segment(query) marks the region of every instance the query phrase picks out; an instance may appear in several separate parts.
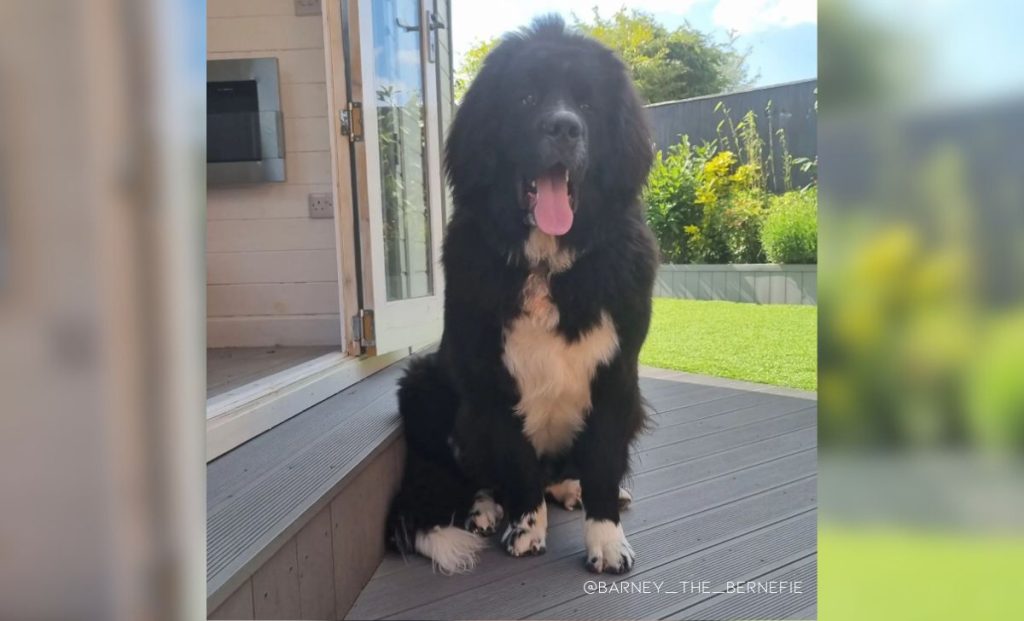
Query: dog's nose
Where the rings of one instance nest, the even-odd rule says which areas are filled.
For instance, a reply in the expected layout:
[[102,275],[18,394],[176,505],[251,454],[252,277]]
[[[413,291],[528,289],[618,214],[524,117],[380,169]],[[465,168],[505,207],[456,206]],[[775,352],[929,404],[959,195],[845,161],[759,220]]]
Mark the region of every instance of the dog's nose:
[[582,122],[576,114],[567,110],[559,110],[548,115],[542,122],[542,130],[547,137],[568,142],[576,142],[580,137],[583,129]]

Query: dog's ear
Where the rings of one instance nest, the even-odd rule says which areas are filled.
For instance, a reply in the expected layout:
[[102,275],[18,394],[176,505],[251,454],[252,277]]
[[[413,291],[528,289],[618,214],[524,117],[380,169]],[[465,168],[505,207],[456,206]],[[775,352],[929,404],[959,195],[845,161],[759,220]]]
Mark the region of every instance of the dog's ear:
[[501,128],[503,103],[500,98],[504,90],[499,77],[508,64],[516,42],[506,39],[487,56],[480,71],[468,89],[458,107],[448,132],[445,150],[445,167],[447,176],[457,203],[465,203],[478,191],[485,190],[494,181],[499,163],[497,147]]
[[621,155],[616,160],[616,166],[611,178],[617,189],[626,192],[632,199],[637,196],[645,183],[653,161],[653,141],[647,118],[647,114],[628,74],[623,66],[621,77],[623,84],[618,90],[619,96],[617,115],[617,148]]

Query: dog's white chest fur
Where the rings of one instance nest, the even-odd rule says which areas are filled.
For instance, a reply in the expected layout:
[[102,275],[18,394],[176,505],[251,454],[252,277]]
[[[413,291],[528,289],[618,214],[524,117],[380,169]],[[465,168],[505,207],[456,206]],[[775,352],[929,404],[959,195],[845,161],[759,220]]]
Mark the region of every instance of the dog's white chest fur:
[[[574,342],[570,343],[556,331],[559,320],[559,312],[550,295],[548,278],[542,271],[532,273],[528,276],[523,293],[523,313],[505,329],[503,362],[517,383],[521,397],[515,411],[524,418],[524,432],[538,454],[552,454],[568,446],[583,426],[591,405],[590,385],[598,366],[609,362],[619,350],[618,336],[611,318],[604,311],[598,323]],[[535,232],[527,247],[527,256],[533,261],[530,250],[549,256],[548,265],[557,272],[568,268],[572,258],[561,256],[553,243],[534,239],[541,234]]]

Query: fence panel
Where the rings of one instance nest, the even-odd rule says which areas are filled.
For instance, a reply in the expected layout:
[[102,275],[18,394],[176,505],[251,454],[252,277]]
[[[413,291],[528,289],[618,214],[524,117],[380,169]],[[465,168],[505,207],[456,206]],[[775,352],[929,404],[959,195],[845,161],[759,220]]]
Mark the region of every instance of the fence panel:
[[[759,133],[767,145],[770,137],[773,147],[775,173],[771,182],[773,192],[783,192],[782,152],[778,137],[773,133],[780,128],[784,130],[789,152],[795,157],[815,158],[817,154],[817,116],[815,108],[817,80],[812,79],[743,91],[648,105],[647,109],[656,147],[660,150],[666,150],[679,141],[681,135],[688,135],[692,146],[718,139],[717,126],[726,118],[723,110],[716,112],[715,108],[720,101],[728,109],[735,124],[751,109],[757,114]],[[794,187],[801,187],[810,181],[809,176],[798,169],[793,172]],[[769,125],[765,109],[771,101],[771,126],[773,135],[769,135]],[[729,132],[725,124],[722,131]]]
[[817,265],[779,264],[724,264],[720,265],[700,264],[672,265],[666,264],[659,267],[653,296],[700,300],[720,300],[764,304],[794,304],[817,305]]

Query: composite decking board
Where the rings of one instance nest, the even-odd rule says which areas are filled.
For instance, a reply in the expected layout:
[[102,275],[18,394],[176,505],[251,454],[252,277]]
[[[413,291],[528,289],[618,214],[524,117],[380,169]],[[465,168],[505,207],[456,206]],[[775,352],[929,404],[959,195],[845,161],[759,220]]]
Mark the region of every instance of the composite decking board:
[[808,410],[814,410],[815,408],[797,400],[775,398],[778,400],[758,405],[753,405],[743,408],[727,411],[693,420],[685,420],[670,424],[658,425],[652,433],[640,438],[635,447],[640,451],[655,449],[683,441],[691,440],[723,431],[737,428],[758,422],[769,421],[786,415]]
[[295,514],[304,512],[302,505],[322,497],[345,475],[337,475],[342,471],[355,469],[376,446],[378,440],[398,430],[398,419],[385,414],[395,411],[396,405],[393,399],[382,399],[374,402],[359,415],[350,421],[351,432],[330,434],[297,454],[293,458],[255,483],[254,488],[241,495],[238,502],[227,503],[208,515],[207,525],[208,539],[208,553],[207,572],[214,574],[222,570],[236,558],[239,552],[256,542],[276,524],[286,522]]
[[[792,563],[812,553],[816,540],[816,514],[812,510],[751,531],[704,548],[695,554],[687,555],[645,571],[634,571],[629,580],[655,580],[677,585],[686,580],[707,580],[716,591],[728,581],[754,577],[759,573]],[[528,618],[532,615],[548,619],[581,618],[590,620],[627,618],[644,619],[677,618],[674,613],[691,602],[695,603],[707,598],[705,594],[667,594],[663,597],[635,593],[623,594],[582,596],[582,588],[575,588],[574,599],[557,606],[516,615],[516,618]],[[582,584],[586,577],[577,581]]]
[[[813,426],[735,446],[725,448],[718,452],[692,459],[687,459],[663,468],[629,476],[626,482],[636,503],[648,497],[684,488],[765,464],[770,464],[802,452],[815,450],[817,443],[817,430]],[[411,562],[417,562],[421,558],[413,556],[403,559],[397,554],[386,557],[382,563],[378,575],[386,575],[405,567]],[[579,513],[566,511],[558,507],[549,513],[550,526],[578,519]]]
[[746,619],[805,619],[814,617],[802,616],[816,604],[816,555],[812,554],[783,567],[756,577],[757,582],[780,581],[801,582],[800,593],[787,593],[785,597],[762,593],[736,593],[715,595],[700,603],[680,610],[665,618],[685,618],[715,620]]
[[[747,476],[730,486],[719,482],[708,482],[649,499],[636,501],[633,508],[623,515],[623,522],[641,562],[650,567],[662,560],[677,558],[684,548],[682,543],[673,539],[684,535],[704,544],[716,537],[725,540],[756,527],[789,516],[795,508],[800,511],[811,510],[816,487],[813,481],[814,455],[806,455],[762,471],[760,476]],[[399,613],[417,601],[448,601],[453,598],[502,599],[512,596],[503,587],[516,586],[523,580],[542,590],[546,581],[564,574],[581,582],[588,575],[582,568],[582,517],[576,512],[576,520],[550,526],[547,553],[539,557],[510,559],[494,545],[481,552],[479,568],[469,575],[448,577],[431,573],[428,562],[410,563],[409,570],[388,578],[371,580],[350,614],[350,618],[374,618]],[[485,610],[487,614],[517,616],[511,611]],[[484,608],[469,615],[485,615]]]
[[[633,471],[626,483],[635,496],[632,508],[623,515],[623,524],[638,555],[637,566],[627,579],[661,579],[699,568],[711,578],[736,580],[759,576],[785,576],[814,564],[816,492],[816,401],[812,393],[727,380],[694,381],[694,376],[644,369],[640,384],[653,422],[635,446]],[[389,553],[348,614],[348,618],[659,618],[691,618],[686,609],[729,610],[742,602],[702,601],[707,597],[646,603],[646,608],[614,604],[599,606],[581,593],[581,584],[594,576],[583,571],[582,512],[550,508],[548,552],[540,557],[510,559],[493,543],[480,554],[480,564],[472,574],[448,577],[433,573],[428,560]],[[813,583],[810,594],[774,602],[764,610],[781,618],[797,618],[813,608]],[[582,605],[588,606],[586,613],[571,612]]]
[[715,413],[758,403],[763,396],[755,393],[746,393],[732,391],[724,395],[719,394],[711,398],[681,405],[673,401],[659,409],[651,409],[650,413],[652,421],[656,422],[673,420],[679,418],[685,418],[691,416],[698,416],[702,413],[707,412]]
[[[729,485],[736,477],[759,477],[765,469],[775,470],[766,478],[759,479],[764,483],[777,481],[779,476],[785,477],[793,463],[802,464],[804,469],[810,471],[815,461],[814,433],[798,432],[805,434],[803,438],[791,443],[792,452],[763,459],[766,453],[750,451],[751,455],[739,459],[736,468],[722,461],[693,465],[692,472],[681,473],[679,479],[658,487],[651,486],[641,479],[634,489],[634,507],[624,513],[624,523],[630,523],[635,519],[645,520],[649,525],[658,518],[658,510],[651,510],[637,518],[634,509],[643,509],[651,498],[672,493],[671,502],[680,494],[686,494],[686,502],[679,503],[674,509],[676,518],[685,517],[684,510],[694,514],[722,504],[746,498],[731,496],[727,494],[749,492],[751,487],[744,485]],[[549,527],[552,533],[563,532],[565,528],[575,529],[581,528],[582,514],[578,511],[569,512],[555,505],[549,510]],[[389,555],[381,564],[376,578],[399,571],[419,571],[415,564],[421,562],[426,566],[426,561],[414,555],[403,559],[397,555]],[[502,555],[497,549],[483,552],[500,563]],[[501,565],[489,568],[482,562],[480,572],[485,573]],[[693,504],[703,498],[709,505]],[[749,459],[750,463],[743,465],[742,459]]]
[[815,426],[817,412],[813,407],[769,420],[756,422],[734,428],[708,434],[698,438],[680,441],[648,450],[633,455],[632,472],[637,474],[665,467],[676,463],[681,459],[691,459],[713,453],[725,446],[733,446],[740,443],[747,443],[771,437],[796,430]]
[[735,390],[781,396],[787,396],[812,400],[817,400],[817,393],[813,391],[753,382],[722,377],[715,377],[695,374],[687,372],[641,366],[639,372],[641,381],[648,380],[658,380],[671,382],[679,384],[695,384],[710,387],[729,388]]
[[332,491],[362,468],[368,456],[383,449],[390,439],[397,437],[399,424],[395,386],[404,365],[397,364],[370,377],[244,445],[208,466],[208,496],[217,502],[207,502],[207,590],[209,596],[237,578],[239,572],[260,560],[275,543],[295,534],[296,523],[328,501]]
[[[742,446],[668,468],[638,476],[630,482],[635,503],[650,497],[732,475],[745,476],[753,467],[773,464],[797,454],[816,450],[817,431],[813,428],[796,431],[749,445]],[[429,567],[427,561],[417,556],[403,557],[393,553],[383,560],[375,576],[378,579],[406,569],[418,571]],[[559,524],[570,522],[579,523],[581,514],[577,511],[570,512],[554,506],[549,511],[549,524],[552,528]],[[419,563],[422,567],[412,568]]]
[[[813,546],[814,515],[808,503],[814,501],[804,481],[803,502],[800,511],[789,511],[790,500],[778,493],[763,499],[762,503],[718,520],[687,520],[670,522],[660,528],[634,533],[631,540],[640,562],[647,564],[634,569],[631,579],[661,579],[673,573],[682,573],[684,577],[670,578],[674,583],[694,574],[694,566],[710,566],[701,572],[713,580],[717,577],[710,572],[722,561],[737,561],[727,553],[736,548],[745,549],[750,553],[738,562],[745,564],[762,559],[787,559],[794,549],[807,555],[806,545]],[[406,609],[389,614],[386,618],[401,619],[427,619],[594,618],[601,615],[610,618],[645,618],[634,606],[602,614],[590,610],[576,615],[552,609],[574,601],[583,594],[583,583],[596,578],[583,569],[582,534],[576,533],[576,552],[523,572],[504,573],[496,580],[409,608],[410,598],[406,598]],[[787,527],[796,530],[812,530],[809,535],[803,533],[799,545],[779,533],[779,525],[790,524],[795,519],[805,519],[803,527]],[[618,577],[606,576],[607,581],[616,581]],[[607,609],[607,605],[600,605],[596,609]],[[353,612],[349,618],[361,618]],[[580,607],[580,601],[569,606]]]
[[207,465],[207,510],[214,510],[266,474],[291,458],[298,451],[340,427],[348,420],[374,401],[393,392],[395,384],[405,365],[394,365],[309,408],[299,417],[294,417],[273,428],[272,433],[264,433]]
[[[644,368],[640,382],[652,419],[652,428],[636,443],[633,472],[627,482],[634,495],[634,506],[622,519],[640,558],[632,576],[672,567],[690,556],[715,564],[715,554],[700,552],[708,546],[744,540],[773,525],[813,510],[815,503],[815,401],[813,393]],[[301,507],[326,492],[327,482],[343,480],[347,470],[357,471],[367,452],[398,433],[395,385],[404,365],[395,365],[323,402],[208,465],[209,589],[215,589],[243,567],[251,571],[253,553],[300,514]],[[348,614],[349,618],[375,618],[392,614],[424,619],[426,611],[449,604],[515,599],[521,609],[518,615],[474,610],[468,617],[522,617],[539,610],[555,609],[576,599],[586,603],[579,591],[555,596],[548,588],[552,582],[591,578],[582,568],[582,514],[552,507],[547,555],[513,560],[492,545],[482,552],[480,568],[467,576],[445,577],[432,573],[428,560],[416,556],[405,559],[389,553]],[[795,567],[815,550],[813,544],[788,556],[769,551],[767,570],[785,575],[783,560]],[[523,581],[542,580],[542,594],[524,598],[514,587]],[[784,616],[795,617],[815,607],[804,601],[787,605]],[[699,603],[675,602],[662,616],[682,615]],[[701,538],[704,547],[676,545]],[[712,603],[700,602],[699,607],[714,610]],[[616,617],[632,617],[626,609]]]
[[701,457],[676,463],[663,468],[629,475],[626,482],[635,500],[715,477],[774,461],[800,452],[816,449],[817,430],[811,426],[750,443],[743,444]]
[[644,396],[648,399],[661,396],[667,393],[674,392],[678,394],[695,393],[707,393],[722,390],[722,387],[705,385],[688,382],[680,382],[657,378],[642,378],[638,381]]
[[[759,466],[776,467],[780,461],[799,454],[816,451],[817,433],[814,427],[795,431],[750,445],[742,446],[639,475],[629,481],[635,504],[649,497],[676,491],[710,482],[717,486],[716,480],[746,475]],[[420,556],[410,556],[404,559],[396,554],[390,554],[382,563],[377,577],[406,569],[420,561]],[[551,528],[566,523],[578,523],[582,520],[581,511],[566,511],[555,505],[549,512],[549,524]]]
[[729,395],[680,406],[675,406],[653,411],[650,416],[650,422],[655,425],[663,427],[700,418],[706,415],[710,415],[782,401],[793,403],[797,403],[805,406],[814,405],[814,401],[771,395],[766,395],[755,393],[735,393]]
[[693,388],[693,386],[680,384],[662,387],[656,392],[650,394],[644,393],[645,403],[659,413],[668,409],[681,407],[692,404],[703,403],[741,394],[739,391],[730,388],[714,387]]

